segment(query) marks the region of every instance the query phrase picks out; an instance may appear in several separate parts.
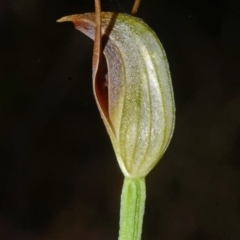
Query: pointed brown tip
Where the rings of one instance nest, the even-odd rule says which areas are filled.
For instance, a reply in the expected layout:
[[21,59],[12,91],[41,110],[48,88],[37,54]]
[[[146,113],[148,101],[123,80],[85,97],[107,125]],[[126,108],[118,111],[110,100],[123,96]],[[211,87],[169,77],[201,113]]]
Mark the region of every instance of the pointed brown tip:
[[56,22],[61,23],[62,22],[73,21],[72,16],[66,16],[61,18],[57,20],[56,21]]

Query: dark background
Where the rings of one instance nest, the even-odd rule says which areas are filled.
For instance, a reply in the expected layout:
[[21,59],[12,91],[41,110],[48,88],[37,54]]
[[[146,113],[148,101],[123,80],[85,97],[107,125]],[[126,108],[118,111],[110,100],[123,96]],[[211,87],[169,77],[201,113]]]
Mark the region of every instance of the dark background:
[[[75,30],[71,23],[56,24],[55,20],[65,15],[95,11],[93,0],[0,0],[0,240],[110,240],[118,238],[119,203],[123,178],[116,161],[112,147],[97,109],[92,92],[91,65],[93,42],[81,33]],[[142,0],[138,15],[146,21],[157,33],[165,48],[171,69],[176,103],[176,129],[170,146],[162,160],[147,178],[147,200],[143,231],[143,240],[240,240],[240,46],[240,0]],[[103,0],[102,5],[103,10],[130,12],[133,2],[129,0]]]

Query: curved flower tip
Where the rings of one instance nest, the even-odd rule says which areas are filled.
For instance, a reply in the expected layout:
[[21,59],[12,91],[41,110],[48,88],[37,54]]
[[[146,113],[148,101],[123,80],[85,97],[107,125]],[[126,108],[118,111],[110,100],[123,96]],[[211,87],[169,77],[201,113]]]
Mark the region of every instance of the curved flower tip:
[[[108,13],[101,13],[102,27],[102,34],[106,36],[103,50],[105,55],[108,69],[107,80],[99,76],[93,79],[93,84],[96,101],[100,112],[112,142],[119,164],[124,175],[128,177],[145,177],[149,172],[157,163],[164,153],[171,139],[174,127],[175,117],[175,107],[170,74],[167,59],[163,48],[155,33],[141,20],[135,17],[125,14]],[[73,21],[76,28],[94,40],[95,34],[95,17],[94,13],[87,13],[89,14],[75,15],[62,18],[57,22],[69,21]]]
[[61,22],[59,23],[63,22],[68,21],[67,18],[68,17],[63,17],[57,20],[55,21],[57,22]]

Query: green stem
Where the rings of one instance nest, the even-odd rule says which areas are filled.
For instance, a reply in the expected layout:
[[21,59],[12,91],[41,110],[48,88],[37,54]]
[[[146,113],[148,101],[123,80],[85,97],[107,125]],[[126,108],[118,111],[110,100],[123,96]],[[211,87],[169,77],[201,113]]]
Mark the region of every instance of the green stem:
[[146,192],[145,182],[145,178],[125,178],[124,181],[121,198],[120,221],[119,240],[140,240],[141,238],[143,218],[145,206]]

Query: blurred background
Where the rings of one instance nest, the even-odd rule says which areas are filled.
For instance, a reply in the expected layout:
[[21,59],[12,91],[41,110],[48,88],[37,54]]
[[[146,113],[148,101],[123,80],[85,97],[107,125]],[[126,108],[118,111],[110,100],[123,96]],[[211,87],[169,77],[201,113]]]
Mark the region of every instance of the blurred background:
[[[91,67],[93,42],[81,33],[75,30],[71,23],[57,24],[55,20],[65,15],[94,11],[94,1],[87,0],[0,0],[0,240],[112,240],[118,237],[119,206],[123,177],[120,171],[109,139],[97,109],[92,92]],[[166,50],[171,70],[176,103],[176,128],[171,144],[163,158],[147,178],[147,198],[142,240],[240,240],[240,234],[240,0],[142,0],[138,15],[154,29]],[[106,11],[130,12],[133,2],[129,0],[102,0],[102,9]]]

